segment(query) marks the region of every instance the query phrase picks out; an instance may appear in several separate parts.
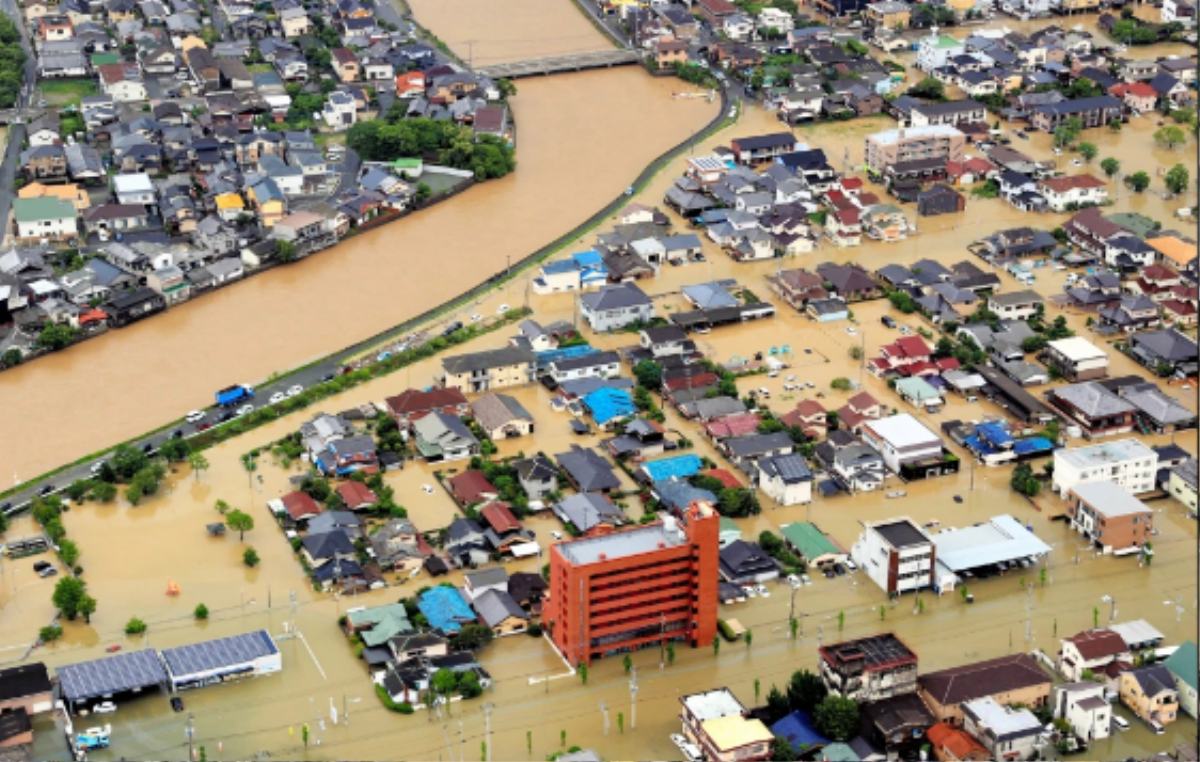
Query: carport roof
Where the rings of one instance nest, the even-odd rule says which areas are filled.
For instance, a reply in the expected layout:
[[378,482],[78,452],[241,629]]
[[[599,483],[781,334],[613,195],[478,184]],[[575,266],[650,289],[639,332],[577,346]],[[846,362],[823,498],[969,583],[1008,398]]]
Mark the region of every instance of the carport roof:
[[57,673],[64,697],[69,701],[76,702],[131,690],[166,684],[167,676],[155,650],[144,649],[65,666],[58,668]]
[[1049,547],[1010,515],[1001,515],[993,518],[986,524],[950,531],[944,531],[936,534],[937,559],[953,572],[957,572],[1044,554],[1050,551]]

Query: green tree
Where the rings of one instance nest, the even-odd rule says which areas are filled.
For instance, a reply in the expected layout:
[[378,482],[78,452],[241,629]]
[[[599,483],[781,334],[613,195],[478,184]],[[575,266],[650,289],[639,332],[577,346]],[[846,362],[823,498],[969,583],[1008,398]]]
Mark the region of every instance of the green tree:
[[835,741],[844,742],[851,740],[858,733],[859,721],[859,707],[855,701],[841,696],[829,695],[818,704],[813,714],[814,728],[823,735]]
[[68,539],[64,539],[59,542],[59,549],[58,554],[61,561],[68,567],[73,569],[81,554],[79,547],[74,541]]
[[146,622],[136,617],[131,617],[127,622],[124,629],[125,635],[132,635],[143,634],[148,630],[148,626]]
[[675,647],[673,642],[668,642],[666,645],[666,653],[667,661],[668,665],[673,665],[676,656],[676,652]]
[[631,671],[633,667],[633,663],[632,658],[629,654],[625,654],[622,661],[623,666],[625,674],[628,675]]
[[1078,150],[1085,160],[1085,161],[1090,162],[1098,155],[1099,149],[1094,143],[1088,142],[1081,142],[1078,146]]
[[117,487],[113,484],[101,481],[93,484],[91,490],[91,496],[96,500],[103,503],[112,501],[115,497],[117,493]]
[[276,246],[276,259],[283,263],[287,263],[297,260],[299,252],[296,244],[290,241],[282,240],[278,240]]
[[23,354],[21,350],[13,348],[5,351],[2,357],[2,360],[4,367],[9,368],[19,365],[23,359]]
[[807,669],[803,669],[793,673],[787,689],[788,703],[791,709],[810,713],[818,706],[829,692],[820,677]]
[[916,309],[916,304],[913,298],[907,293],[900,291],[893,291],[889,296],[889,300],[895,308],[904,314],[912,314]]
[[194,619],[201,621],[209,619],[209,608],[203,603],[199,603],[194,610]]
[[1174,194],[1182,194],[1189,185],[1190,177],[1188,170],[1182,163],[1177,163],[1165,175],[1164,182],[1168,190]]
[[487,645],[493,639],[494,634],[490,627],[479,624],[469,624],[461,627],[460,631],[453,637],[453,643],[458,650],[464,650],[475,651]]
[[1108,123],[1108,128],[1110,132],[1117,133],[1121,132],[1123,128],[1122,122],[1119,120],[1113,120]]
[[243,553],[243,564],[251,569],[259,565],[261,559],[253,547],[247,547]]
[[618,712],[617,717],[617,722],[618,726],[619,734],[623,734],[624,730],[624,715],[622,712]]
[[770,759],[774,762],[794,762],[801,759],[799,752],[791,743],[788,739],[782,736],[775,736],[772,741],[771,754]]
[[514,96],[518,93],[516,84],[510,79],[506,78],[499,78],[496,83],[501,96],[506,99]]
[[160,454],[169,462],[181,462],[187,459],[190,453],[191,448],[188,442],[181,438],[170,438],[160,446]]
[[1103,172],[1110,178],[1117,174],[1120,169],[1121,164],[1119,160],[1109,157],[1101,161],[1100,166]]
[[39,347],[44,347],[52,351],[58,350],[70,345],[77,338],[78,331],[65,324],[49,324],[44,327],[38,337],[37,343]]
[[785,694],[779,690],[777,686],[773,685],[767,694],[766,709],[768,724],[773,724],[790,713],[791,707]]
[[1126,184],[1135,192],[1141,193],[1149,187],[1151,180],[1150,176],[1144,171],[1140,171],[1126,177]]
[[38,640],[43,644],[52,642],[60,638],[63,633],[62,627],[56,624],[52,624],[39,629]]
[[713,649],[714,657],[719,656],[720,646],[721,648],[721,643],[719,635],[714,635],[711,644]]
[[82,597],[79,599],[77,609],[79,614],[84,615],[85,623],[90,624],[90,617],[95,613],[97,606],[97,601],[90,594],[84,593]]
[[201,472],[210,469],[210,464],[203,452],[197,450],[188,454],[188,463],[192,470],[197,481]]
[[1169,149],[1173,149],[1185,143],[1186,141],[1186,135],[1181,128],[1173,125],[1167,125],[1156,130],[1153,134],[1153,139],[1156,143]]
[[110,461],[111,466],[119,479],[127,480],[132,479],[134,475],[146,468],[149,464],[149,457],[139,449],[123,444],[116,448]]
[[577,669],[577,672],[581,680],[581,683],[586,686],[589,675],[589,669],[587,663],[580,663]]
[[225,516],[225,521],[226,525],[230,530],[239,532],[239,540],[244,540],[244,532],[253,530],[255,524],[252,516],[238,509],[231,509]]
[[751,629],[747,629],[744,636],[744,639],[747,650],[751,649],[753,638],[753,632]]
[[905,94],[914,98],[921,98],[936,101],[943,101],[946,99],[945,92],[945,85],[940,81],[931,77],[926,77],[919,82],[908,89]]
[[647,360],[642,360],[634,367],[633,372],[639,386],[643,387],[649,390],[658,390],[662,384],[662,368],[657,364]]

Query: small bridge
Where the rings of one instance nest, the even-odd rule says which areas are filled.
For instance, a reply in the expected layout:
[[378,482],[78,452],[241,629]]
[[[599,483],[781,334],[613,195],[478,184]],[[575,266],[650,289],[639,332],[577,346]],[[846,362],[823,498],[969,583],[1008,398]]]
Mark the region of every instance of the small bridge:
[[0,125],[8,125],[16,123],[24,123],[48,110],[49,109],[5,109],[0,111]]
[[640,61],[638,53],[632,50],[612,50],[543,58],[478,68],[477,72],[494,79],[505,78],[510,79],[567,72],[575,72],[584,70],[634,64]]

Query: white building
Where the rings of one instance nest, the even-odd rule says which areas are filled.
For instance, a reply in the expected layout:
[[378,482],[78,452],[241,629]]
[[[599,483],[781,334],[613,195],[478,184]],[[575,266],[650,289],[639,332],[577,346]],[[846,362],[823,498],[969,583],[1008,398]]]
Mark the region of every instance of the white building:
[[1099,740],[1109,737],[1111,730],[1112,707],[1105,698],[1105,686],[1091,680],[1061,684],[1055,687],[1052,707],[1055,718],[1067,721],[1071,726],[1075,734],[1086,741]]
[[900,593],[932,587],[934,582],[934,542],[922,528],[907,517],[868,524],[851,549],[851,557],[862,569],[872,581],[889,594]]
[[734,13],[725,18],[723,24],[723,30],[728,38],[735,41],[747,41],[753,36],[755,27],[751,19],[747,16],[740,13]]
[[348,93],[340,91],[330,93],[321,114],[322,119],[333,131],[346,131],[356,122],[357,112],[354,97]]
[[792,15],[783,10],[772,7],[767,7],[762,10],[757,18],[757,22],[759,30],[773,29],[783,32],[791,31],[794,27],[794,20]]
[[812,503],[812,489],[813,475],[803,457],[795,453],[788,454],[763,457],[754,462],[754,468],[757,472],[757,483],[760,489],[779,504],[785,506]]
[[1181,22],[1187,27],[1193,27],[1196,23],[1196,6],[1192,0],[1163,0],[1161,11],[1161,23],[1166,24],[1177,21]]
[[159,653],[169,677],[173,691],[197,687],[250,677],[265,675],[281,671],[282,663],[280,651],[269,633],[265,629],[164,650]]
[[1078,484],[1108,481],[1124,487],[1127,492],[1136,495],[1154,490],[1158,456],[1156,452],[1136,439],[1131,438],[1079,448],[1056,450],[1054,454],[1053,488],[1056,493],[1064,496]]
[[135,174],[121,174],[113,177],[113,190],[119,204],[146,205],[156,203],[155,190],[149,176],[143,172]]
[[989,696],[962,703],[963,727],[966,732],[976,737],[992,754],[992,759],[1009,761],[1030,759],[1034,754],[1039,735],[1043,732],[1043,726],[1029,709],[1016,709],[1001,705]]
[[939,35],[937,27],[931,27],[931,34],[920,38],[916,67],[927,73],[931,73],[935,70],[946,65],[951,58],[966,53],[966,48],[963,42],[946,35]]
[[1073,381],[1087,381],[1105,377],[1108,373],[1109,359],[1106,352],[1083,337],[1076,336],[1049,342],[1046,349],[1047,363],[1057,366],[1063,376]]
[[75,238],[78,234],[75,205],[67,200],[50,196],[38,198],[13,199],[13,214],[16,224],[16,234],[18,239],[27,243],[37,243],[43,239],[56,240]]
[[902,413],[881,419],[865,421],[861,425],[863,441],[881,454],[888,469],[895,473],[899,473],[903,465],[933,458],[941,459],[943,454],[943,442],[939,436],[928,428],[909,413]]
[[1046,200],[1049,207],[1054,211],[1065,212],[1070,206],[1099,205],[1107,199],[1108,195],[1106,182],[1089,174],[1041,179],[1038,190]]

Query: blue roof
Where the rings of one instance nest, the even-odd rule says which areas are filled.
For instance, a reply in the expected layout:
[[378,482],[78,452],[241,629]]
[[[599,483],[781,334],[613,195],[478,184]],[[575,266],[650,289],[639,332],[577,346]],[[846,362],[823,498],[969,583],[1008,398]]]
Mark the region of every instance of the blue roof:
[[165,684],[169,680],[155,649],[140,649],[94,660],[61,666],[56,671],[64,697],[69,701],[76,702],[127,691]]
[[1000,423],[987,422],[976,425],[976,433],[985,439],[995,447],[1002,447],[1009,445],[1013,442],[1013,438],[1006,425]]
[[642,468],[652,481],[656,482],[673,478],[678,479],[683,479],[699,473],[703,466],[700,456],[693,454],[685,454],[666,458],[642,464]]
[[615,419],[636,415],[636,407],[630,394],[622,390],[605,387],[595,390],[582,398],[583,403],[591,413],[597,423],[603,424]]
[[658,495],[661,501],[669,507],[685,509],[696,501],[707,501],[714,504],[718,501],[716,496],[710,491],[694,487],[685,481],[672,479],[663,481],[656,481],[652,486],[653,492]]
[[162,650],[161,657],[172,675],[177,679],[198,673],[237,667],[260,658],[277,654],[279,650],[266,629],[164,650]]
[[567,259],[546,263],[542,268],[543,272],[550,274],[555,274],[575,271],[579,269],[579,263],[572,259]]
[[598,251],[592,250],[580,252],[571,255],[571,257],[579,266],[598,266],[603,264],[602,256]]
[[535,353],[537,367],[545,367],[552,363],[565,359],[584,356],[596,353],[601,351],[585,344],[559,349],[548,350]]
[[773,735],[785,737],[793,746],[798,748],[802,743],[809,747],[828,744],[830,740],[817,732],[807,714],[797,710],[777,722],[770,728]]
[[1032,438],[1016,441],[1013,448],[1014,452],[1018,455],[1023,455],[1041,452],[1051,452],[1054,448],[1054,443],[1043,437],[1032,437]]
[[974,434],[964,438],[964,444],[970,449],[986,456],[999,452],[979,436]]
[[418,609],[426,618],[431,626],[447,633],[458,632],[463,624],[468,624],[476,621],[476,616],[455,588],[439,586],[425,592],[418,601]]

